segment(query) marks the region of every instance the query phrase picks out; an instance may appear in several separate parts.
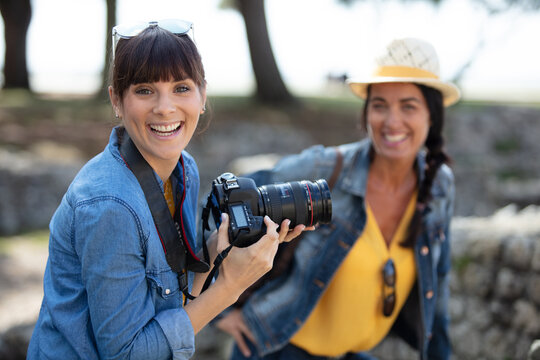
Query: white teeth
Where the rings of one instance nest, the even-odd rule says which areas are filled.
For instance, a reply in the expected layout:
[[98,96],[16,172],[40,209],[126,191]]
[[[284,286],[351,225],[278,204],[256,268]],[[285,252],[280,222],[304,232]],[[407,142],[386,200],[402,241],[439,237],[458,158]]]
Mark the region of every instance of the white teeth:
[[384,136],[386,140],[390,141],[391,142],[397,142],[401,141],[406,138],[406,134],[401,134],[393,135],[385,134]]
[[150,125],[150,128],[155,131],[163,133],[166,133],[171,132],[179,128],[180,124],[181,123],[173,123],[175,124],[161,125]]

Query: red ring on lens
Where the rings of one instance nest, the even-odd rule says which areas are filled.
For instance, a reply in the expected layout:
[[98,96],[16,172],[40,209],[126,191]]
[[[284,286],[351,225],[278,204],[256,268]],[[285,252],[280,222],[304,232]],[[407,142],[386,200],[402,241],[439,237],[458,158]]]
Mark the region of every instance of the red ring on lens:
[[310,225],[308,226],[313,226],[313,214],[314,210],[313,203],[310,190],[309,188],[309,184],[305,183],[305,185],[307,189],[309,197],[311,212],[311,218]]

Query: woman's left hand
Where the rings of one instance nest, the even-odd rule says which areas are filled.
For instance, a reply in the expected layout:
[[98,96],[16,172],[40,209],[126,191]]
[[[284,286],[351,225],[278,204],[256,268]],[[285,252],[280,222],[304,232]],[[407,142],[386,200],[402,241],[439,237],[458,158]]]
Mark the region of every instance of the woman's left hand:
[[290,220],[284,219],[281,224],[279,234],[279,242],[281,243],[285,242],[289,242],[298,236],[304,231],[310,231],[315,230],[315,226],[307,227],[302,224],[296,225],[295,228],[289,231]]

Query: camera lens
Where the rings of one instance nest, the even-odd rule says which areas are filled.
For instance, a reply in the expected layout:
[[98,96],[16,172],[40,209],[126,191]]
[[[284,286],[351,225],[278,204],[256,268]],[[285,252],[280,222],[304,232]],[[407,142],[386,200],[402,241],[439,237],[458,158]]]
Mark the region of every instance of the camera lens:
[[264,207],[264,214],[257,215],[267,215],[275,222],[279,224],[285,219],[291,219],[290,229],[299,224],[311,226],[317,223],[329,223],[332,215],[332,209],[330,191],[326,180],[321,179],[314,182],[308,181],[299,181],[269,185],[265,185],[258,188],[262,198]]

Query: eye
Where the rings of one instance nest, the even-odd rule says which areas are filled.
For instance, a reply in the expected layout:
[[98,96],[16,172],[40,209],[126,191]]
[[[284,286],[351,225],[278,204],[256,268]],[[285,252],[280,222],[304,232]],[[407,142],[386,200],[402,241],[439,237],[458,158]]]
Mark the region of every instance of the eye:
[[382,110],[386,108],[386,107],[385,103],[377,101],[378,102],[372,102],[371,104],[371,108],[375,110]]
[[143,86],[142,86],[135,89],[135,93],[141,95],[148,95],[152,93],[152,90],[150,88]]
[[411,103],[405,103],[402,107],[404,111],[412,111],[416,110],[417,106],[415,104]]
[[189,91],[190,89],[191,88],[187,85],[185,84],[181,84],[176,87],[175,91],[179,93],[183,93]]

